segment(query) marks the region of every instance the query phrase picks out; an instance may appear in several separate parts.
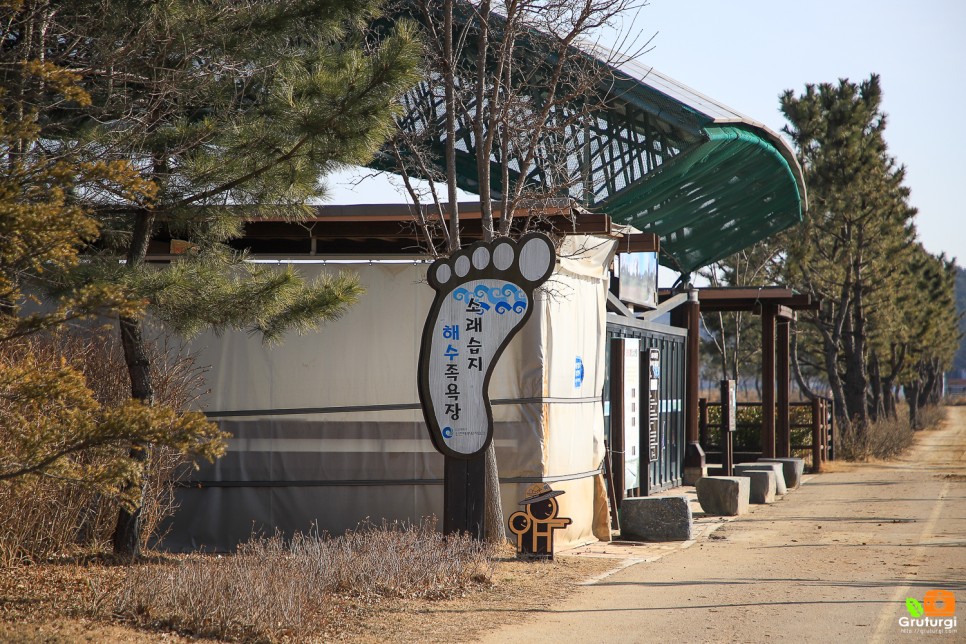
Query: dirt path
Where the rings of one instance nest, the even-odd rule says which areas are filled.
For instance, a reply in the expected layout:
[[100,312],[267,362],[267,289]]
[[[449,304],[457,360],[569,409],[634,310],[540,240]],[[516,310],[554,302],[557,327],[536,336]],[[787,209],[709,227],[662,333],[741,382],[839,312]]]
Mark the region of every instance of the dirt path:
[[[751,513],[727,524],[691,548],[676,551],[654,562],[633,565],[588,587],[552,609],[531,612],[523,625],[512,625],[488,634],[482,641],[492,643],[552,641],[569,642],[758,642],[762,641],[871,642],[917,641],[966,642],[966,407],[951,407],[944,429],[920,434],[914,447],[902,461],[837,467],[837,471],[810,478],[802,487],[771,506],[754,506]],[[905,598],[921,600],[932,589],[952,590],[957,601],[957,632],[933,634],[903,633],[898,618],[908,615]]]

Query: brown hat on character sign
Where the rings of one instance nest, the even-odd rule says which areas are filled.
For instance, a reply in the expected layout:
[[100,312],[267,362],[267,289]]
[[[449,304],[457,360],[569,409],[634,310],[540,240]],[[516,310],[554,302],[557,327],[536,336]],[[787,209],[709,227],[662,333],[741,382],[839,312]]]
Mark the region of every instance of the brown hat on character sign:
[[528,505],[552,498],[564,494],[562,490],[555,491],[546,483],[536,483],[529,485],[525,492],[525,498],[518,505]]

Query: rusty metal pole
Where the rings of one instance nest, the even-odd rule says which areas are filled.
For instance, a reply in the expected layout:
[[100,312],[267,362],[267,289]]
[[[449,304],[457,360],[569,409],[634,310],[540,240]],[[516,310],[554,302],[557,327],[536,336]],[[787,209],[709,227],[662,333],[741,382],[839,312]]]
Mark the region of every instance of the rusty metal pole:
[[811,402],[812,423],[812,472],[819,473],[822,469],[822,464],[824,448],[823,436],[825,423],[822,417],[823,409],[823,401],[818,398],[813,398]]
[[786,318],[778,318],[777,323],[776,353],[777,371],[777,457],[790,457],[792,448],[791,435],[789,398],[790,380],[790,320]]
[[706,461],[704,452],[699,442],[698,409],[700,356],[699,352],[700,334],[700,307],[697,290],[692,287],[688,292],[689,296],[687,303],[683,305],[686,309],[687,339],[685,398],[685,419],[686,441],[684,461],[683,484],[692,485],[700,478],[706,475]]
[[776,457],[775,448],[775,381],[776,377],[775,362],[775,322],[776,312],[774,304],[762,304],[762,414],[761,447],[763,457],[772,458]]

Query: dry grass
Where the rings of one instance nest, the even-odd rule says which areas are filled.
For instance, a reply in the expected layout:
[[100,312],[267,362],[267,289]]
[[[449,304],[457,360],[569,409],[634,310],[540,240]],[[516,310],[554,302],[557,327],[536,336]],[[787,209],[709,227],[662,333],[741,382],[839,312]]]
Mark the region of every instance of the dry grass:
[[345,610],[347,598],[366,604],[389,598],[441,599],[456,595],[473,586],[489,583],[493,570],[483,545],[465,537],[443,537],[430,521],[420,525],[367,527],[334,539],[300,534],[289,540],[276,537],[254,539],[240,547],[235,556],[196,557],[173,565],[167,563],[132,567],[114,601],[113,612],[141,625],[195,635],[242,641],[305,641],[324,624],[334,621]]
[[[433,589],[429,585],[399,586],[403,592],[385,593],[387,585],[379,580],[372,586],[362,585],[361,592],[328,592],[322,609],[305,626],[300,636],[275,626],[280,640],[318,642],[471,642],[476,634],[526,619],[528,615],[558,603],[578,588],[578,583],[616,567],[621,561],[613,559],[558,556],[555,562],[525,562],[516,560],[509,548],[489,552],[484,565],[492,571],[488,579],[470,574],[468,583]],[[199,565],[231,570],[230,556],[220,558],[198,554],[160,557],[136,567],[116,565],[104,558],[58,560],[41,564],[0,568],[0,641],[48,642],[198,642],[200,638],[161,620],[141,621],[116,613],[116,603],[133,582]],[[199,601],[221,603],[234,602],[238,584],[232,582],[206,590],[217,598],[198,597]],[[388,571],[424,564],[425,554],[408,563],[387,563]],[[272,641],[271,637],[235,636],[236,641]],[[275,568],[275,577],[289,575],[289,568]],[[224,634],[202,641],[232,641]],[[379,562],[372,562],[372,572],[386,571]],[[316,590],[302,586],[296,590],[310,595]],[[388,551],[381,558],[392,561],[396,552]],[[217,575],[209,575],[210,583],[219,583]],[[357,577],[354,572],[341,579]]]
[[929,405],[919,409],[918,414],[918,420],[922,429],[927,430],[936,430],[940,428],[945,420],[946,412],[944,405]]

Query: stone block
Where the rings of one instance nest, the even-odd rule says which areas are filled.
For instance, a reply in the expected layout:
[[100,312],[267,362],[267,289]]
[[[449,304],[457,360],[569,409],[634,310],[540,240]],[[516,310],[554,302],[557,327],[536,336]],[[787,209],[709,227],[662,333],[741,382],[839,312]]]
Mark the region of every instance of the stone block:
[[692,513],[687,496],[650,497],[627,497],[621,502],[620,513],[621,539],[634,541],[684,541],[692,539],[693,533]]
[[758,463],[769,462],[781,463],[783,466],[784,476],[787,489],[791,490],[799,487],[801,482],[804,471],[804,460],[800,458],[759,458]]
[[749,494],[749,502],[753,504],[763,504],[774,503],[776,496],[776,480],[775,473],[770,470],[748,470],[739,474],[737,472],[736,476],[746,477],[750,479]]
[[716,477],[705,477],[698,480],[695,485],[699,502],[704,512],[710,515],[725,516],[733,516],[745,513],[748,509],[750,494],[750,479],[746,477],[732,477],[718,476]]
[[784,474],[784,469],[782,463],[773,463],[759,462],[757,463],[747,463],[735,464],[734,469],[735,475],[744,475],[743,472],[751,470],[765,470],[774,472],[776,479],[776,495],[783,495],[787,493],[786,484]]

